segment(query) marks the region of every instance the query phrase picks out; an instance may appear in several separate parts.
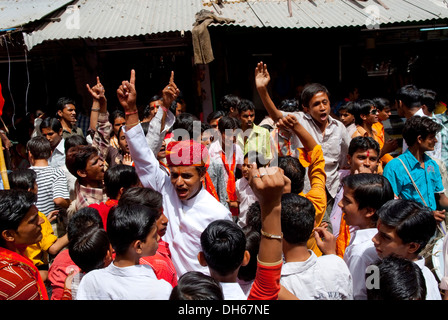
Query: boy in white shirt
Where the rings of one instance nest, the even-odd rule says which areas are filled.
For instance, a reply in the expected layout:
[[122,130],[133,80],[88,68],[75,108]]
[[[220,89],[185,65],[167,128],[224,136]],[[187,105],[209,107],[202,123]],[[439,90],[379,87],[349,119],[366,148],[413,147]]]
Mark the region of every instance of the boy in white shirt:
[[431,209],[412,200],[398,199],[387,202],[378,212],[378,221],[377,226],[378,232],[372,239],[379,258],[387,257],[393,255],[413,261],[421,268],[426,284],[427,291],[426,300],[441,300],[441,295],[439,289],[438,283],[433,274],[425,264],[425,259],[419,255],[436,232],[436,221],[431,211]]
[[367,300],[367,295],[365,277],[366,268],[375,261],[378,257],[371,239],[377,233],[376,224],[378,219],[377,210],[385,203],[390,200],[394,199],[394,194],[391,186],[388,180],[381,175],[368,173],[361,173],[347,176],[342,180],[344,191],[344,195],[339,205],[344,213],[344,218],[348,226],[354,226],[358,228],[351,236],[350,242],[345,251],[343,258],[347,265],[352,275],[353,281],[353,294],[355,300]]
[[281,215],[283,238],[283,251],[286,262],[282,268],[280,284],[301,300],[349,300],[353,299],[353,288],[352,277],[349,270],[343,260],[335,254],[330,254],[317,257],[313,251],[307,248],[307,241],[313,231],[315,220],[315,209],[311,201],[304,197],[291,193],[287,193],[282,196],[281,209]]
[[211,277],[219,281],[222,287],[225,300],[245,300],[248,299],[237,281],[239,267],[247,265],[250,259],[250,255],[246,248],[246,238],[244,233],[241,228],[232,221],[224,220],[217,220],[210,223],[201,235],[201,244],[202,250],[198,255],[198,260],[202,266],[208,266]]
[[112,246],[116,254],[114,261],[106,268],[89,271],[82,279],[79,286],[76,299],[81,300],[168,300],[173,287],[166,280],[158,280],[152,268],[148,265],[139,265],[139,258],[154,255],[158,247],[157,241],[158,237],[156,221],[159,214],[157,211],[142,205],[123,205],[113,207],[109,214],[107,224],[107,232]]

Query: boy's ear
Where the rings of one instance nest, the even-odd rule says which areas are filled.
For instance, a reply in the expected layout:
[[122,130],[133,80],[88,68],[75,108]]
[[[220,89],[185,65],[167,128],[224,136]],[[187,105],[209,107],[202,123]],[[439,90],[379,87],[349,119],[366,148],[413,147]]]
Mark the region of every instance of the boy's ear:
[[352,157],[351,155],[347,154],[347,162],[350,166],[351,165],[351,161]]
[[201,266],[202,266],[206,267],[207,265],[207,263],[205,259],[204,253],[202,251],[198,253],[197,258]]
[[367,210],[366,211],[365,217],[367,218],[371,218],[376,212],[376,210],[372,208],[368,207],[363,209]]
[[246,250],[244,253],[244,256],[241,266],[246,266],[250,261],[250,256],[251,258],[249,251]]
[[143,250],[142,249],[142,241],[140,240],[135,240],[132,245],[135,251],[138,255],[141,255]]
[[414,253],[420,248],[420,244],[413,242],[411,242],[407,244],[408,248],[408,253],[412,254],[416,254]]
[[3,230],[1,233],[1,237],[7,242],[13,242],[14,240],[14,235],[12,233],[10,229],[6,229],[8,230]]
[[77,173],[79,177],[84,178],[88,175],[87,174],[85,170],[77,170]]

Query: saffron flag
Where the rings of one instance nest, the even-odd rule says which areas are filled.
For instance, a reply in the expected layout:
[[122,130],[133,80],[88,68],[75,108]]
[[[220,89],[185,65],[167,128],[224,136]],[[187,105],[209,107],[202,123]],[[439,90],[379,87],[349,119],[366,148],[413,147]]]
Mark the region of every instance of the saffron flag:
[[2,94],[2,90],[1,83],[0,84],[0,116],[2,116],[2,113],[5,100],[4,99]]

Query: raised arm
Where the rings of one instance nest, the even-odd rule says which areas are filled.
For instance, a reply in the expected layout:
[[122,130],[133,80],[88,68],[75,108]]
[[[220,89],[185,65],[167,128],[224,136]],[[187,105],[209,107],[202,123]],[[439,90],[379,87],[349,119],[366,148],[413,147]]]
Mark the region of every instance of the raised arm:
[[281,118],[282,118],[282,114],[277,108],[270,97],[267,87],[270,81],[270,76],[266,64],[263,64],[263,62],[259,62],[255,69],[255,82],[256,88],[266,110],[273,121],[276,122]]
[[289,179],[283,174],[283,170],[277,167],[267,167],[269,168],[252,169],[249,175],[249,183],[256,196],[258,197],[261,209],[262,235],[257,260],[257,270],[256,277],[248,298],[250,300],[260,300],[277,299],[280,291],[280,284],[281,268],[283,263],[282,258],[282,239],[281,220],[280,216],[281,212],[281,199],[284,187]]
[[137,93],[135,87],[135,70],[131,70],[130,81],[124,80],[117,90],[117,97],[125,112],[126,120],[126,124],[123,129],[125,133],[132,159],[133,159],[137,174],[138,174],[141,182],[144,187],[149,187],[157,191],[161,192],[165,185],[167,175],[160,169],[158,160],[150,148],[148,144],[139,120],[136,102]]
[[317,143],[313,137],[300,123],[294,115],[289,114],[283,117],[278,120],[278,126],[287,128],[291,130],[295,133],[302,143],[302,144],[307,151],[312,151],[317,144]]
[[107,100],[105,96],[105,90],[103,86],[100,81],[98,76],[96,85],[91,88],[87,83],[86,85],[87,89],[92,97],[93,100],[90,118],[90,126],[89,131],[93,133],[92,141],[92,145],[97,149],[102,160],[106,160],[109,146],[110,146],[110,138],[113,130],[112,128],[112,124],[109,123],[107,107]]

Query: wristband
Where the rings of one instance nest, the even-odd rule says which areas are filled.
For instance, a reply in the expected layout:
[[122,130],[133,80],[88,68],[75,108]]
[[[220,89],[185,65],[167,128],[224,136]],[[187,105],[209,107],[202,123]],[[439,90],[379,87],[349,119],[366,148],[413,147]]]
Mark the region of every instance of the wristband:
[[138,110],[134,110],[136,111],[129,112],[125,112],[125,114],[126,116],[138,113]]
[[92,112],[96,112],[100,111],[100,108],[92,108],[91,110]]
[[276,239],[281,240],[283,237],[283,233],[280,234],[282,235],[274,235],[266,232],[262,230],[261,231],[261,235],[262,235],[267,238],[272,239]]

